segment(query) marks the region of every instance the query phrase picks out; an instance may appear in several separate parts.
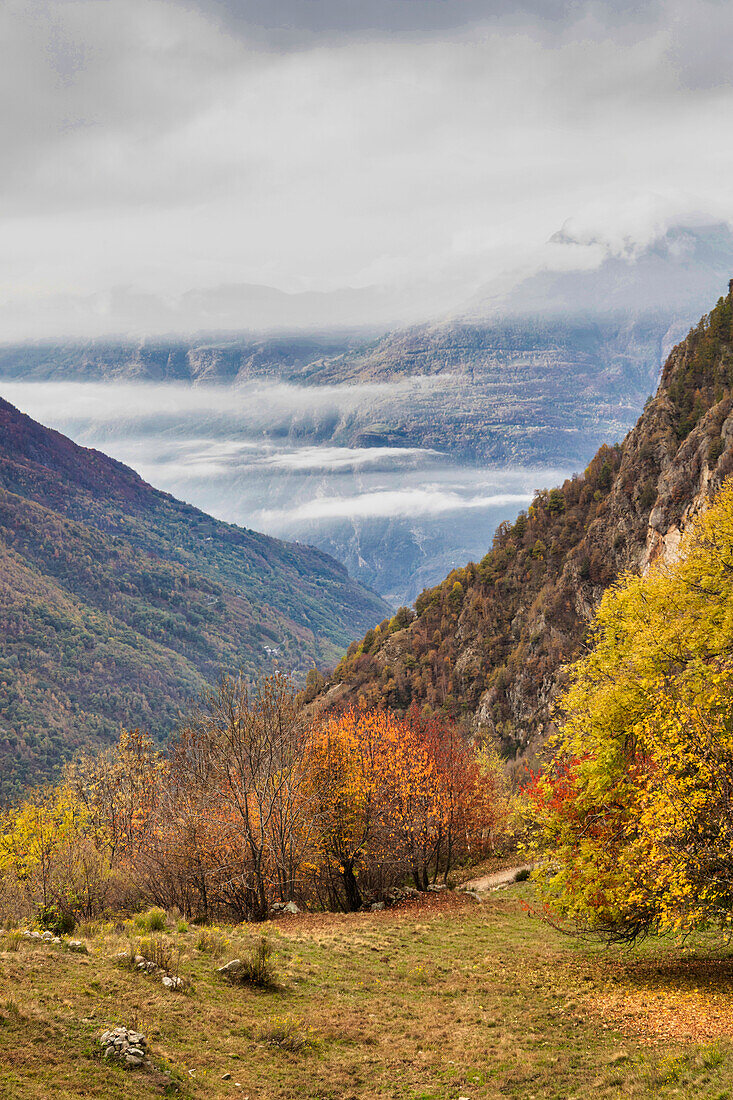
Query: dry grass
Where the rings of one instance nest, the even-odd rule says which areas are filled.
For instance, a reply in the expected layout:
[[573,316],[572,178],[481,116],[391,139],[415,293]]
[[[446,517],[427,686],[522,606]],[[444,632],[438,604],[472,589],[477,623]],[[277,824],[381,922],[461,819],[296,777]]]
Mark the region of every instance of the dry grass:
[[229,940],[220,929],[213,927],[201,929],[196,939],[196,946],[199,951],[218,959],[222,957],[229,944]]
[[314,1028],[304,1025],[301,1021],[290,1015],[274,1017],[258,1029],[257,1037],[260,1041],[272,1046],[295,1053],[318,1049],[321,1045],[321,1041]]
[[[189,963],[194,987],[186,998],[168,997],[159,983],[113,964],[119,941],[112,933],[96,935],[90,956],[76,956],[27,940],[14,952],[0,951],[0,1096],[4,1100],[179,1096],[197,1099],[239,1096],[255,1100],[507,1100],[591,1100],[639,1100],[653,1096],[669,1100],[720,1100],[733,1095],[732,988],[733,960],[714,943],[648,945],[634,954],[567,940],[523,912],[518,902],[532,887],[524,884],[509,888],[482,905],[454,896],[435,895],[393,911],[348,915],[305,915],[267,926],[282,987],[268,991],[221,982],[212,955],[194,951]],[[127,1073],[100,1060],[95,1037],[118,1022],[146,1031],[154,1069]],[[227,927],[227,957],[245,958],[261,927]],[[167,938],[176,947],[186,936],[171,932]]]

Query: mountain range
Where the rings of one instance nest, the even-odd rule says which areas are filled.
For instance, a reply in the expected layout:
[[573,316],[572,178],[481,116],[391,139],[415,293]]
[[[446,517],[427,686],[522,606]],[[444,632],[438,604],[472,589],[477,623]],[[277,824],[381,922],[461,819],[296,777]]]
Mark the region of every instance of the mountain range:
[[222,522],[151,487],[128,467],[44,427],[0,399],[0,785],[4,794],[47,777],[77,746],[103,744],[125,727],[146,727],[154,736],[169,733],[183,705],[225,671],[240,668],[250,675],[277,667],[304,677],[307,668],[335,661],[360,624],[363,630],[383,618],[388,608],[376,594],[350,579],[344,567],[316,548],[281,541]]
[[298,422],[299,438],[348,446],[433,447],[466,463],[585,464],[598,446],[620,439],[634,422],[649,392],[655,388],[665,356],[721,291],[733,266],[733,234],[727,224],[673,226],[643,245],[630,241],[615,250],[563,228],[549,243],[545,269],[520,278],[501,291],[487,287],[465,306],[440,320],[376,335],[363,329],[209,335],[198,338],[161,338],[11,345],[0,348],[0,380],[51,380],[183,382],[195,385],[238,386],[259,378],[309,389],[430,379],[433,383],[412,393],[408,402],[368,399],[363,411],[332,421],[330,431],[319,421],[317,432]]
[[[729,292],[669,355],[657,391],[622,444],[619,439],[657,380],[656,358],[686,315],[684,301],[670,292],[669,309],[637,293],[639,311],[608,290],[639,263],[673,263],[697,244],[669,239],[661,257],[628,257],[606,287],[610,308],[559,317],[497,314],[491,323],[463,320],[392,334],[366,346],[351,337],[286,338],[250,344],[245,368],[239,351],[150,345],[120,346],[4,349],[0,371],[18,378],[106,378],[114,400],[114,379],[206,382],[227,401],[246,377],[282,378],[302,391],[390,384],[403,378],[417,385],[396,408],[390,387],[382,403],[336,416],[324,405],[311,430],[306,416],[293,415],[284,433],[306,449],[268,456],[272,467],[311,461],[310,444],[383,449],[381,461],[410,442],[434,453],[444,447],[466,470],[488,460],[583,456],[584,472],[540,493],[517,519],[501,523],[488,554],[419,594],[413,610],[390,615],[387,605],[324,552],[225,523],[151,486],[128,467],[42,426],[0,399],[0,774],[5,795],[48,777],[77,746],[105,744],[123,726],[141,726],[162,737],[174,726],[183,704],[225,669],[241,668],[249,675],[278,666],[301,677],[309,667],[333,664],[350,645],[318,703],[340,707],[363,698],[400,710],[415,702],[466,719],[498,740],[505,755],[521,761],[534,753],[554,726],[553,709],[567,663],[580,652],[589,618],[603,591],[624,569],[642,570],[659,557],[676,552],[684,525],[733,468],[733,302]],[[403,542],[392,547],[384,519],[374,554],[409,561]],[[694,299],[726,255],[711,246],[715,259],[692,285]],[[256,454],[259,437],[237,444]],[[317,499],[328,501],[325,470]],[[342,454],[329,454],[337,470]]]
[[553,490],[540,492],[515,522],[500,525],[492,547],[482,560],[451,572],[442,583],[421,593],[413,611],[399,612],[386,629],[370,630],[361,642],[354,642],[320,697],[320,705],[341,707],[362,698],[400,711],[415,703],[466,719],[499,742],[505,755],[521,762],[532,756],[555,728],[554,705],[564,682],[564,667],[581,653],[589,621],[605,589],[625,571],[644,572],[656,562],[676,556],[685,526],[733,471],[733,280],[728,294],[668,356],[657,391],[622,444],[602,447],[583,472]]

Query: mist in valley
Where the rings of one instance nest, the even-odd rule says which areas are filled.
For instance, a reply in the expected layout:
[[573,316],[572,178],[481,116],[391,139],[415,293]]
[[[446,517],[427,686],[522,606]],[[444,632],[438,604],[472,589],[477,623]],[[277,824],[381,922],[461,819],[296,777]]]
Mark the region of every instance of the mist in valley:
[[495,528],[528,504],[535,489],[560,482],[569,471],[558,466],[465,465],[457,456],[435,448],[380,444],[377,439],[422,401],[439,412],[451,379],[410,378],[396,382],[309,388],[279,383],[254,382],[235,386],[195,386],[167,383],[2,382],[0,394],[34,418],[135,468],[149,483],[195,505],[221,519],[284,538],[310,543],[334,555],[359,579],[372,586],[395,606],[412,602],[423,588],[439,581],[454,567],[482,557],[490,546]]

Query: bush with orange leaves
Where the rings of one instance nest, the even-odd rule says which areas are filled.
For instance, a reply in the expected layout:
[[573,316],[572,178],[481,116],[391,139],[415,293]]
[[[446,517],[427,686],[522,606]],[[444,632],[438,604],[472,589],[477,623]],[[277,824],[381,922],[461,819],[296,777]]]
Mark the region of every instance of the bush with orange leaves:
[[[494,852],[507,819],[508,797],[499,760],[473,742],[453,723],[412,709],[402,718],[381,710],[357,709],[341,714],[307,715],[286,678],[274,675],[250,685],[242,677],[226,677],[195,706],[164,753],[141,733],[124,734],[118,746],[96,759],[85,757],[67,770],[64,790],[80,809],[77,841],[98,852],[114,890],[96,891],[102,908],[113,898],[129,907],[154,903],[206,922],[219,916],[253,920],[266,918],[274,901],[296,900],[300,905],[353,910],[407,881],[422,891],[457,864]],[[8,812],[0,829],[0,851],[23,814],[23,806]]]

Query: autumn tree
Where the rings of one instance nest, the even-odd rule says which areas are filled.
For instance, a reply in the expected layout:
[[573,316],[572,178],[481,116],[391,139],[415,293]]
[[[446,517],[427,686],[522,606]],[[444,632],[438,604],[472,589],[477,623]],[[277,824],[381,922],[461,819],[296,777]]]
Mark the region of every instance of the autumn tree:
[[[354,910],[359,908],[363,901],[359,881],[359,869],[375,852],[382,829],[383,800],[379,755],[387,716],[377,712],[366,714],[351,710],[343,715],[326,717],[314,729],[309,746],[308,769],[310,792],[317,832],[317,842],[326,870],[340,882],[346,908]],[[334,900],[339,901],[338,888],[334,888]]]
[[681,560],[670,566],[659,565],[645,578],[627,577],[604,597],[594,622],[591,651],[573,667],[572,683],[564,701],[565,720],[553,765],[531,790],[536,816],[548,855],[541,878],[548,902],[579,925],[617,939],[631,939],[647,932],[686,931],[712,921],[727,929],[732,922],[733,902],[733,483],[726,482],[713,505],[694,522],[684,541]]
[[185,723],[175,746],[172,768],[180,783],[197,789],[209,811],[225,817],[230,835],[241,838],[240,864],[230,878],[230,893],[252,917],[266,917],[274,890],[287,894],[295,883],[301,858],[309,842],[310,823],[304,779],[304,762],[307,724],[288,679],[278,674],[250,684],[242,677],[224,676],[217,688],[207,693]]
[[6,812],[0,823],[0,876],[10,877],[34,913],[47,918],[52,909],[72,926],[78,917],[88,917],[101,908],[105,900],[105,887],[110,871],[108,863],[91,841],[92,834],[86,809],[66,783],[56,787],[45,787],[34,791],[17,807]]
[[64,769],[66,781],[84,806],[98,842],[106,847],[110,865],[133,858],[149,841],[151,820],[160,794],[159,774],[162,758],[148,735],[138,729],[122,732],[116,745],[98,754],[82,753]]
[[498,774],[486,766],[487,757],[450,721],[420,714],[413,706],[405,717],[366,708],[325,717],[313,731],[309,763],[317,837],[326,868],[338,883],[333,896],[352,910],[363,902],[362,885],[384,887],[410,875],[418,889],[425,889],[442,868],[445,877],[456,856],[480,855],[494,842],[496,822],[504,811]]
[[0,821],[0,893],[23,897],[26,912],[55,904],[72,918],[154,902],[205,921],[221,914],[263,920],[276,898],[354,909],[410,878],[423,891],[458,860],[477,857],[494,845],[504,809],[499,763],[451,721],[411,708],[405,716],[365,707],[338,714],[309,715],[285,678],[274,675],[249,684],[241,677],[225,677],[194,706],[166,751],[157,749],[140,730],[122,734],[119,744],[96,757],[82,756],[69,766],[59,787],[38,791]]

